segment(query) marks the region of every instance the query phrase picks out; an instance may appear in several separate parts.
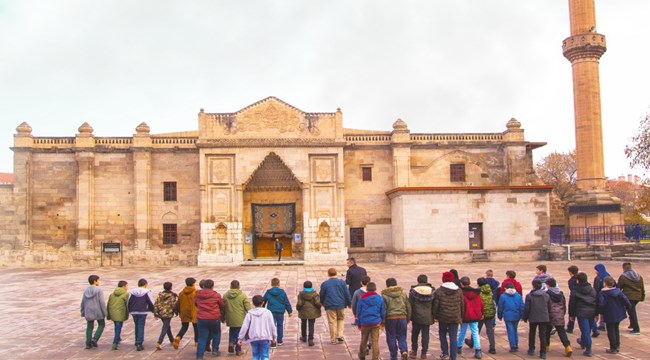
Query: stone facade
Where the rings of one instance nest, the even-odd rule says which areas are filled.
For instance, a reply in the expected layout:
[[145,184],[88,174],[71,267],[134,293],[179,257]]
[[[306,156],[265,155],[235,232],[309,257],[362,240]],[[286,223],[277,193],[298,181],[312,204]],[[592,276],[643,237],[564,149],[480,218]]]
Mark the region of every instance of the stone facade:
[[[198,115],[198,131],[152,135],[147,124],[141,123],[132,137],[96,137],[91,126],[84,123],[75,137],[58,138],[34,137],[28,124],[21,123],[14,138],[14,184],[0,187],[0,224],[5,230],[0,237],[0,265],[118,265],[198,265],[237,264],[269,256],[267,247],[275,236],[282,239],[291,258],[314,264],[342,263],[349,253],[364,259],[400,263],[469,259],[473,250],[484,250],[501,259],[512,255],[514,250],[531,258],[548,242],[550,187],[540,185],[532,170],[532,150],[544,144],[525,141],[520,122],[510,119],[504,132],[476,134],[411,134],[406,123],[397,119],[391,132],[344,129],[342,112],[306,113],[272,96],[233,113],[206,113],[202,108]],[[260,233],[254,226],[253,207],[290,204],[295,212],[287,229]],[[122,254],[102,252],[102,243],[119,242],[122,246]]]

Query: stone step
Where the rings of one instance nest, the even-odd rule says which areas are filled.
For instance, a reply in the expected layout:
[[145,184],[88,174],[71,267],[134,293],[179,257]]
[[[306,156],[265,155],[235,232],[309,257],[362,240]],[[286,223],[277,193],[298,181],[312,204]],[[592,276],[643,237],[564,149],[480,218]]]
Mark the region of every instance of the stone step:
[[284,266],[301,265],[305,265],[305,260],[283,260],[279,261],[275,260],[249,260],[251,261],[246,261],[241,264],[241,266],[276,266],[280,265]]
[[622,257],[613,257],[612,260],[619,261],[638,262],[650,262],[650,256],[646,257],[640,256],[624,256]]

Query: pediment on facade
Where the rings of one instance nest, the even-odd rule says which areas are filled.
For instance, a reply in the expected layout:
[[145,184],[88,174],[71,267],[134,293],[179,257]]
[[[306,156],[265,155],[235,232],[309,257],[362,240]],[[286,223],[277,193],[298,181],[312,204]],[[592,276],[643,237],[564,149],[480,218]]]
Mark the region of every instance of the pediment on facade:
[[301,183],[295,176],[291,170],[276,153],[271,152],[260,164],[259,166],[245,183],[244,186],[245,191],[297,191],[301,190]]

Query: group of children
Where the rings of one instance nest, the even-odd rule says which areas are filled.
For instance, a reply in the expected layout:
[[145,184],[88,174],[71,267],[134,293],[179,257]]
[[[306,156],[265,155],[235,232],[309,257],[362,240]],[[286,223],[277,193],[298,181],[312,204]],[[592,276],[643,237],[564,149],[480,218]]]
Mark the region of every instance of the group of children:
[[[488,270],[485,277],[478,278],[474,288],[468,276],[460,277],[455,269],[442,273],[442,283],[438,289],[429,283],[426,274],[418,275],[417,282],[408,291],[398,286],[395,278],[386,279],[386,288],[379,293],[376,284],[366,275],[361,280],[361,287],[342,303],[351,307],[361,338],[358,355],[360,360],[371,354],[373,359],[379,359],[379,332],[384,329],[391,359],[416,359],[420,347],[420,359],[427,359],[430,326],[437,322],[440,340],[441,359],[456,359],[464,344],[473,349],[475,358],[482,358],[480,331],[485,327],[491,355],[496,353],[494,332],[497,318],[505,323],[511,353],[519,351],[518,326],[520,321],[529,322],[528,355],[536,355],[536,334],[539,338],[539,357],[545,359],[550,346],[551,335],[557,333],[568,357],[573,353],[567,333],[572,333],[576,320],[581,333],[577,341],[586,356],[592,356],[592,337],[599,336],[599,329],[606,329],[610,345],[607,353],[618,353],[620,349],[619,325],[629,312],[631,334],[640,334],[635,305],[645,297],[643,279],[625,262],[623,272],[617,283],[606,271],[604,265],[599,264],[594,268],[598,273],[591,285],[585,272],[579,272],[576,266],[569,267],[569,301],[558,286],[557,280],[547,273],[545,264],[537,266],[531,291],[525,296],[513,270],[506,271],[507,278],[501,283],[494,278],[492,270]],[[120,281],[105,305],[98,275],[91,275],[81,303],[81,315],[87,320],[86,349],[95,348],[105,326],[105,318],[115,323],[113,349],[118,350],[123,323],[131,315],[134,321],[136,350],[143,351],[144,331],[147,314],[151,313],[163,323],[156,347],[159,351],[166,336],[175,349],[192,323],[197,359],[202,359],[206,351],[218,357],[222,322],[229,327],[228,353],[240,355],[243,341],[250,343],[253,359],[269,359],[269,348],[282,346],[285,311],[291,318],[293,309],[286,292],[281,288],[279,279],[274,278],[265,294],[252,296],[252,306],[235,279],[223,297],[214,289],[214,281],[207,279],[200,282],[200,291],[195,288],[195,278],[187,278],[185,288],[177,295],[172,290],[172,283],[166,282],[155,300],[144,279],[139,279],[137,288],[129,290],[127,281]],[[301,323],[301,342],[314,346],[314,321],[321,316],[321,306],[327,310],[330,327],[335,323],[338,309],[333,311],[327,304],[332,299],[331,286],[321,283],[321,294],[315,290],[311,281],[305,281],[297,297],[296,307]],[[178,314],[182,327],[174,338],[171,328],[171,319]],[[342,335],[332,330],[333,344],[342,342]],[[407,331],[409,321],[411,325],[411,352],[408,348]],[[599,314],[602,322],[600,328],[596,319]],[[468,328],[472,336],[464,339]],[[568,310],[569,322],[564,322]],[[93,335],[95,320],[98,326]]]

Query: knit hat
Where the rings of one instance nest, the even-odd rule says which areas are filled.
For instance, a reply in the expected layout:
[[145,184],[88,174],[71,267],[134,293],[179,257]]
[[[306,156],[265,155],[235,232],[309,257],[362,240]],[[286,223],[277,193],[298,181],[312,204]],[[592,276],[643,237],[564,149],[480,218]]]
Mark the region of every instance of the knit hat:
[[450,272],[444,272],[442,275],[442,279],[443,283],[446,282],[453,282],[455,278],[454,274]]

